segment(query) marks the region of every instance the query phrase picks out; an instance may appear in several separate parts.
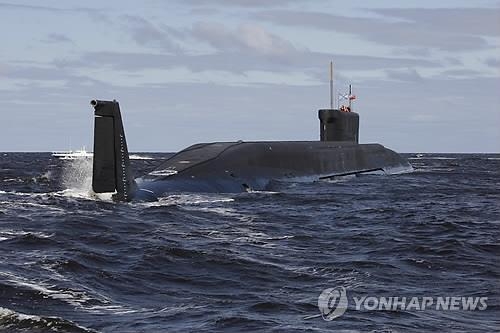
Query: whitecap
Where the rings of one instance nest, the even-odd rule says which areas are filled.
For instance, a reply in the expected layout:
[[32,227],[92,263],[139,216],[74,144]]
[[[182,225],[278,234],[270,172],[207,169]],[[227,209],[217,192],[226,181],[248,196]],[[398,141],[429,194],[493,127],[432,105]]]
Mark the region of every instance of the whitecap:
[[41,232],[33,232],[29,231],[17,230],[8,229],[6,230],[0,230],[0,241],[11,239],[15,238],[19,236],[24,236],[30,234],[35,236],[39,238],[48,239],[53,237],[54,235],[53,233],[49,234]]
[[129,154],[129,159],[132,160],[152,160],[155,158],[148,156],[143,156],[135,154],[131,154],[130,156]]
[[70,198],[82,199],[93,200],[98,201],[113,202],[112,196],[117,192],[109,193],[96,193],[89,189],[74,188],[70,188],[64,190],[51,193],[57,196],[60,196]]
[[[57,289],[56,285],[48,283],[44,281],[31,281],[8,272],[0,272],[0,276],[4,277],[6,282],[12,283],[14,285],[37,291],[44,295],[44,296],[55,300],[59,300],[81,309],[87,312],[103,313],[126,313],[137,312],[138,310],[116,303],[111,299],[103,295],[90,290],[61,289]],[[95,304],[96,301],[101,304]]]
[[10,325],[6,327],[11,329],[12,322],[19,322],[24,328],[25,324],[21,322],[27,321],[32,322],[41,323],[52,331],[58,331],[57,327],[54,327],[54,322],[64,322],[69,323],[73,326],[83,331],[88,332],[96,332],[94,331],[70,321],[57,317],[47,316],[49,317],[43,317],[36,315],[26,314],[14,311],[6,308],[0,307],[0,323],[6,322]]
[[141,205],[149,207],[167,206],[178,205],[194,205],[214,203],[233,202],[235,198],[219,195],[214,195],[192,194],[175,194],[167,196],[163,197],[160,197],[158,201],[154,202],[148,202],[140,203]]
[[407,159],[412,160],[455,160],[458,158],[454,157],[445,157],[434,156],[430,157],[410,157]]
[[414,168],[410,165],[405,166],[401,165],[402,166],[383,168],[385,169],[383,169],[386,174],[391,175],[405,174],[414,172]]

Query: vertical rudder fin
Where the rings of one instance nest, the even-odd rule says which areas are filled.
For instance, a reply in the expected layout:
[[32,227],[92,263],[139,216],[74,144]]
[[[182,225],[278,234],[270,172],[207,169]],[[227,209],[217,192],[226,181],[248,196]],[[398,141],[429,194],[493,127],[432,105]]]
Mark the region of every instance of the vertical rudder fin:
[[93,174],[92,183],[93,190],[97,193],[112,192],[116,192],[113,197],[117,201],[131,201],[137,188],[131,171],[128,150],[120,110],[119,104],[116,100],[110,101],[92,100],[91,104],[95,111],[94,142]]

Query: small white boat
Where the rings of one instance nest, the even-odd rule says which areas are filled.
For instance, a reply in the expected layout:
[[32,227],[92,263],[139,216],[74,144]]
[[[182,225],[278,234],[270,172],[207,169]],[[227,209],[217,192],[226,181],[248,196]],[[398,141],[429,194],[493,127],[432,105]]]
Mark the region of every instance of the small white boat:
[[67,160],[82,159],[90,158],[94,157],[92,152],[87,152],[84,146],[82,149],[74,151],[70,150],[71,151],[60,151],[52,152],[52,156],[61,159]]

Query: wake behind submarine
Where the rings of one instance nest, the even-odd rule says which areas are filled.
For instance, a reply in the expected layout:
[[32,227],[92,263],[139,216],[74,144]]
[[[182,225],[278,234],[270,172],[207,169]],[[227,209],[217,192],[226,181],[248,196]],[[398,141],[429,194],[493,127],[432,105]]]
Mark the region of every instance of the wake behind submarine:
[[413,170],[408,161],[395,152],[379,144],[358,144],[359,124],[359,114],[350,111],[350,107],[343,106],[338,109],[331,108],[318,110],[320,125],[320,141],[308,141],[216,142],[195,144],[177,153],[147,174],[134,180],[130,166],[128,150],[118,101],[91,100],[95,113],[93,173],[92,186],[95,193],[114,192],[113,199],[117,201],[153,201],[172,192],[203,192],[234,193],[254,190],[258,191],[271,190],[273,181],[315,181],[347,175],[355,175],[377,171],[381,171],[388,174]]

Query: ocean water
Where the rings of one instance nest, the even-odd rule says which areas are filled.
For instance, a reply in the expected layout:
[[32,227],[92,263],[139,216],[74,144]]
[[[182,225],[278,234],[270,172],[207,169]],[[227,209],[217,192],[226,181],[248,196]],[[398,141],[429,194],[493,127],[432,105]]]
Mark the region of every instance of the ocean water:
[[[416,171],[397,175],[370,175],[343,178],[328,182],[276,184],[274,191],[237,194],[172,194],[154,203],[113,203],[109,197],[90,195],[90,160],[70,161],[53,159],[49,153],[0,153],[0,332],[328,332],[500,332],[500,154],[406,154]],[[317,298],[326,288],[343,287],[350,296],[399,297],[486,297],[487,308],[480,310],[397,309],[391,310],[357,309],[350,298],[346,313],[330,321],[322,319]],[[158,165],[167,154],[136,154],[133,165],[138,175]]]

